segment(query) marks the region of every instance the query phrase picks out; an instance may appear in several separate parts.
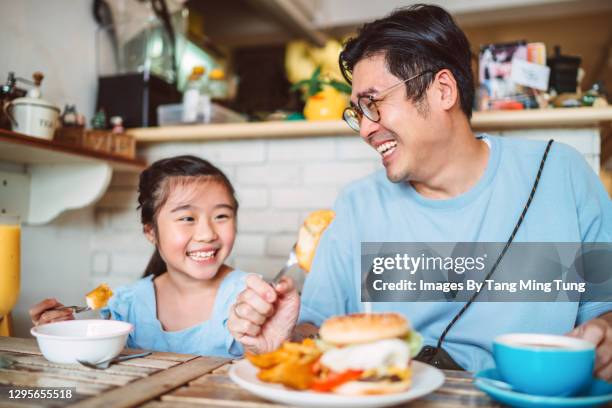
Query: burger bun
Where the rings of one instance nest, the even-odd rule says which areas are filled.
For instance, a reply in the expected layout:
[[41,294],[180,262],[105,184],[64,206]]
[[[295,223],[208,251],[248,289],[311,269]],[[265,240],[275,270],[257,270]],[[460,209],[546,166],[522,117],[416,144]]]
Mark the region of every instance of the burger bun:
[[388,339],[399,338],[407,335],[411,329],[408,321],[401,315],[397,313],[383,313],[365,314],[362,313],[343,316],[332,317],[324,322],[320,329],[319,334],[322,340],[333,345],[347,345],[368,343]]
[[395,393],[401,392],[407,390],[411,385],[411,379],[401,381],[379,381],[375,382],[357,381],[352,381],[345,383],[334,389],[334,393],[345,395],[375,395]]

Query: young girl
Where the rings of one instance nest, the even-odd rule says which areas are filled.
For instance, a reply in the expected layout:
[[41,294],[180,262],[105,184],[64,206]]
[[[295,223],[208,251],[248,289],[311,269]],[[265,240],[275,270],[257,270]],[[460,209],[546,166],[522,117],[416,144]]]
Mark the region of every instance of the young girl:
[[[140,175],[138,202],[145,236],[156,248],[142,279],[131,285],[117,289],[101,314],[132,323],[135,328],[128,340],[128,347],[193,354],[235,357],[242,355],[242,348],[231,336],[226,327],[230,307],[244,287],[245,273],[234,269],[224,263],[231,252],[236,234],[238,204],[231,183],[221,171],[207,161],[191,156],[180,156],[155,162]],[[71,310],[50,310],[62,306],[56,299],[48,299],[33,307],[29,312],[35,325],[74,318]]]

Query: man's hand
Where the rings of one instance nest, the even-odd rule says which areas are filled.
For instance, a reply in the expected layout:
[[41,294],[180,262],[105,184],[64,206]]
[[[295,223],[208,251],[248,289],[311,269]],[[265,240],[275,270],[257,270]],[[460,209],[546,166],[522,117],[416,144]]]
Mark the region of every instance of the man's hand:
[[575,328],[569,335],[575,337],[583,339],[595,344],[596,348],[596,355],[595,372],[596,376],[607,381],[612,381],[612,313],[607,314],[589,321]]
[[288,277],[283,277],[280,282],[273,287],[256,275],[249,275],[246,280],[247,288],[238,295],[236,303],[231,307],[228,322],[228,329],[235,339],[243,345],[246,351],[257,354],[272,351],[278,348],[284,341],[289,340],[298,319],[300,303],[300,299],[292,279]]

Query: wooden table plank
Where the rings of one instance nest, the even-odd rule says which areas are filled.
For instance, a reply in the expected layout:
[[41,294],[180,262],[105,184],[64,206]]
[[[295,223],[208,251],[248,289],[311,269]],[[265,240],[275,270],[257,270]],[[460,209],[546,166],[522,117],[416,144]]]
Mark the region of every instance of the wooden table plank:
[[220,387],[213,385],[198,385],[182,387],[177,390],[162,396],[162,401],[171,402],[182,402],[204,404],[215,404],[220,406],[231,407],[249,408],[280,407],[284,406],[261,398],[241,388]]
[[25,371],[38,371],[61,372],[56,370],[70,371],[76,373],[81,373],[88,377],[92,373],[99,375],[100,380],[109,377],[119,377],[124,378],[127,380],[117,384],[121,384],[139,379],[150,375],[160,370],[153,368],[132,366],[120,364],[114,364],[105,370],[95,370],[83,366],[79,364],[63,364],[53,363],[41,356],[36,356],[24,354],[10,353],[0,353],[1,355],[10,360],[17,366],[13,369],[21,369]]
[[40,355],[42,354],[39,349],[37,343],[35,339],[25,338],[8,337],[4,337],[0,336],[0,351],[5,351],[21,353],[27,354]]
[[63,407],[67,405],[89,397],[90,396],[74,393],[73,392],[70,399],[28,399],[20,399],[18,400],[9,398],[9,394],[10,390],[15,390],[16,386],[8,386],[0,384],[0,407],[5,408],[13,407],[26,408],[32,407],[41,408],[47,408],[45,407],[54,408]]
[[3,393],[2,386],[0,384],[0,407],[5,408],[38,408],[48,406],[51,404],[44,404],[46,405],[23,402],[25,401],[16,402],[16,400],[8,398],[8,394]]
[[36,373],[51,378],[64,379],[70,381],[77,381],[98,384],[103,384],[111,386],[122,386],[140,378],[140,377],[127,376],[123,375],[111,374],[98,370],[92,370],[88,371],[82,370],[75,370],[70,367],[68,368],[46,367],[35,367],[17,364],[11,368],[15,371],[26,373]]
[[230,363],[224,365],[212,371],[213,374],[225,374],[227,375],[233,363],[230,362]]
[[470,395],[448,394],[435,392],[418,400],[420,403],[427,404],[431,406],[451,406],[459,408],[472,407],[499,407],[500,405],[492,400],[484,394],[480,395]]
[[120,366],[127,366],[143,368],[157,370],[167,369],[175,366],[181,364],[181,362],[172,361],[168,360],[162,360],[154,359],[149,357],[139,358],[132,360],[125,361],[118,364]]
[[439,392],[449,393],[451,394],[454,392],[461,393],[466,390],[475,392],[484,395],[484,393],[474,386],[472,382],[463,381],[459,382],[453,381],[445,381],[444,384],[436,391]]
[[206,385],[227,386],[238,387],[237,384],[232,381],[227,375],[219,374],[214,374],[206,374],[194,380],[189,383],[190,386],[195,385]]
[[[203,405],[199,403],[190,403],[174,401],[151,401],[139,407],[141,408],[202,408]],[[204,405],[208,408],[227,408],[227,405],[209,404]]]
[[448,379],[473,379],[473,373],[469,372],[470,371],[449,370],[441,370],[444,374],[447,380]]
[[28,387],[76,387],[76,393],[88,395],[97,395],[114,387],[110,385],[94,383],[52,376],[46,373],[28,372],[6,369],[0,369],[0,384]]
[[165,370],[161,371],[146,378],[135,381],[124,386],[116,388],[96,397],[81,402],[73,405],[71,407],[106,408],[111,407],[115,408],[128,407],[134,406],[149,401],[190,381],[227,363],[228,359],[208,357],[197,357],[178,366]]
[[[5,351],[21,353],[25,354],[42,355],[38,347],[36,339],[28,338],[6,337],[0,337],[0,351]],[[195,355],[164,352],[153,352],[147,359],[173,362],[180,363],[192,360],[199,357]],[[124,355],[128,355],[141,353],[148,350],[134,349],[124,349],[121,354]]]
[[[146,359],[152,359],[157,360],[170,361],[180,363],[190,361],[199,357],[196,355],[165,352],[154,351],[151,355],[146,357]],[[136,349],[126,349],[121,353],[126,355],[137,354],[152,350]]]

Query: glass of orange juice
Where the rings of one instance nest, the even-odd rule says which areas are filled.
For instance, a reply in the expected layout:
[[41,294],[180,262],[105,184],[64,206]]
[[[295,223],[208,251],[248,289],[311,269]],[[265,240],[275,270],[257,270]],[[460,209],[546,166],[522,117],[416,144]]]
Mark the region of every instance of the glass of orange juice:
[[0,215],[0,335],[7,335],[8,327],[7,316],[16,303],[18,298],[20,287],[20,222],[18,216]]

